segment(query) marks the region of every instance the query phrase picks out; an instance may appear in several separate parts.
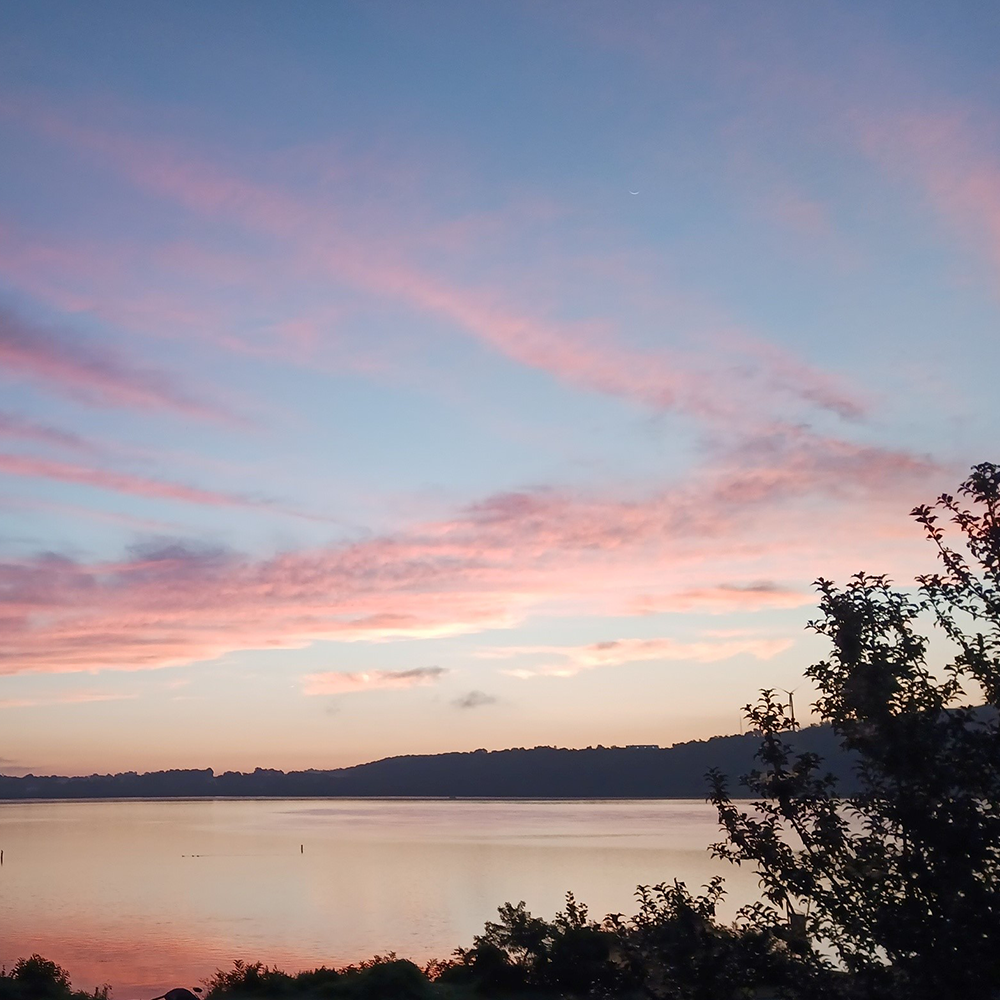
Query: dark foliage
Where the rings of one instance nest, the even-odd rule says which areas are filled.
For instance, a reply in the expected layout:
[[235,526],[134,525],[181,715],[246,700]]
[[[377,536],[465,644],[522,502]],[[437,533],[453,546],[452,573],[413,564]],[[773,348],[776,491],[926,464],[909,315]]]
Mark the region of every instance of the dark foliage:
[[674,1000],[734,1000],[752,995],[755,990],[775,987],[797,978],[788,965],[794,962],[779,934],[766,921],[742,921],[732,928],[717,923],[716,910],[724,895],[723,880],[716,876],[701,895],[692,895],[681,881],[639,887],[637,894],[640,904],[638,913],[626,921],[620,914],[609,917],[607,923],[616,932],[618,959],[625,971],[625,981],[639,987],[646,996]]
[[[831,656],[806,671],[820,692],[815,708],[857,759],[858,791],[846,795],[814,754],[793,753],[786,735],[795,727],[771,691],[747,712],[752,725],[763,733],[758,769],[743,779],[757,799],[749,813],[730,802],[725,778],[714,772],[712,794],[728,839],[713,848],[718,856],[756,865],[767,902],[758,914],[775,926],[783,922],[812,980],[802,994],[935,1000],[992,997],[1000,985],[1000,737],[997,709],[1000,686],[1000,468],[986,464],[975,467],[959,492],[969,508],[948,494],[912,513],[938,551],[944,571],[920,577],[915,597],[894,588],[885,577],[858,574],[842,589],[820,579],[821,617],[811,627],[832,641]],[[949,547],[938,519],[942,511],[964,535],[964,552]],[[957,706],[968,697],[985,703],[976,709]],[[933,644],[923,624],[937,627]]]
[[235,962],[232,970],[220,970],[208,981],[207,1000],[217,1000],[224,997],[236,1000],[258,998],[329,998],[333,1000],[429,1000],[433,995],[432,986],[424,972],[411,962],[390,955],[376,957],[357,966],[349,966],[339,970],[323,968],[293,975],[256,963]]
[[55,963],[35,954],[18,960],[9,973],[0,972],[0,1000],[108,1000],[110,986],[103,986],[91,993],[72,990],[68,972]]
[[611,958],[616,936],[610,929],[590,919],[587,908],[568,893],[565,910],[557,914],[552,923],[531,915],[522,901],[515,905],[507,903],[499,907],[499,922],[487,922],[483,934],[475,937],[471,948],[457,950],[456,961],[439,974],[440,981],[473,985],[478,991],[488,994],[518,990],[565,991],[578,996],[607,991],[624,984],[624,969]]
[[[216,775],[209,769],[69,777],[28,775],[21,777],[0,776],[0,799],[260,796],[265,797],[370,796],[616,798],[700,797],[704,792],[704,773],[712,764],[735,774],[750,769],[758,740],[749,735],[729,735],[667,747],[600,747],[577,749],[546,747],[395,757],[343,769],[288,772],[259,768],[250,773],[228,772]],[[850,761],[840,755],[836,739],[830,727],[813,727],[795,735],[797,749],[821,753],[844,779],[850,777]]]
[[534,993],[542,996],[659,998],[663,1000],[739,1000],[802,978],[796,970],[798,962],[779,933],[754,921],[727,928],[716,921],[716,909],[724,893],[721,878],[713,880],[702,895],[692,895],[682,882],[638,887],[639,912],[634,916],[610,915],[600,924],[590,919],[586,908],[567,893],[566,908],[551,922],[531,915],[522,903],[500,906],[498,922],[489,922],[470,948],[458,950],[456,960],[439,973],[439,982],[466,985],[487,996]]

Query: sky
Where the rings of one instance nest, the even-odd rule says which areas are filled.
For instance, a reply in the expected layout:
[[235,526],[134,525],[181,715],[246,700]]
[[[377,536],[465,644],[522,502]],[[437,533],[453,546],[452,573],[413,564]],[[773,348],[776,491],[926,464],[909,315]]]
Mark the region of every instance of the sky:
[[398,754],[542,745],[666,744],[739,731],[740,709],[762,686],[794,690],[800,716],[810,700],[802,670],[823,656],[812,581],[870,570],[906,583],[935,560],[907,512],[958,484],[973,463],[995,459],[1000,351],[1000,6],[981,3],[490,2],[66,3],[6,3],[0,24],[0,773],[74,773],[174,768],[335,767]]

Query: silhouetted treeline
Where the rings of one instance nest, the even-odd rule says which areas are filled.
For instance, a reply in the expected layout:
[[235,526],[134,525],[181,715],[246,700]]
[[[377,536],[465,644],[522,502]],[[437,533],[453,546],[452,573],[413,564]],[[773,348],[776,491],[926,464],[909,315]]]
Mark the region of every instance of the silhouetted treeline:
[[[0,777],[0,799],[59,798],[206,797],[371,797],[375,796],[569,798],[703,798],[706,793],[706,773],[712,766],[735,776],[755,768],[754,754],[761,742],[755,734],[718,737],[667,747],[601,747],[574,750],[549,747],[394,757],[343,769],[284,772],[259,768],[249,773],[229,771],[216,775],[211,768],[77,777],[42,776]],[[818,725],[787,736],[796,751],[811,751],[822,757],[827,768],[851,787],[851,768],[830,728]]]

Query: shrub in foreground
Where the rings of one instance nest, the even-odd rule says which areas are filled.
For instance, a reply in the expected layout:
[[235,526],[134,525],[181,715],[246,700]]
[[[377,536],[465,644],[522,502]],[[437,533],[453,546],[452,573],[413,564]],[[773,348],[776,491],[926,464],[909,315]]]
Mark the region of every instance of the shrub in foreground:
[[217,971],[207,984],[206,999],[231,998],[251,1000],[255,998],[329,998],[333,1000],[430,1000],[434,992],[427,976],[413,962],[398,959],[391,954],[337,970],[324,967],[292,975],[259,963],[234,962],[233,969]]
[[515,905],[507,903],[499,908],[499,922],[487,922],[483,934],[476,936],[470,949],[458,949],[455,961],[439,972],[438,978],[441,982],[466,984],[485,994],[498,994],[519,990],[565,991],[578,996],[623,986],[623,968],[611,959],[615,935],[607,928],[590,919],[585,905],[577,902],[572,893],[567,893],[565,910],[557,914],[551,923],[528,912],[523,901]]
[[108,1000],[111,988],[107,985],[97,988],[94,992],[74,991],[67,971],[55,963],[33,953],[29,958],[19,959],[9,973],[0,971],[0,1000]]
[[719,923],[715,912],[724,895],[723,878],[715,877],[702,894],[692,895],[682,881],[639,887],[637,894],[640,905],[637,915],[626,919],[620,914],[610,916],[605,923],[616,933],[618,960],[625,969],[624,981],[638,987],[645,996],[677,1000],[733,1000],[753,995],[757,989],[773,989],[798,979],[798,959],[776,928],[759,921],[746,919],[747,910],[741,911],[741,919],[731,927]]

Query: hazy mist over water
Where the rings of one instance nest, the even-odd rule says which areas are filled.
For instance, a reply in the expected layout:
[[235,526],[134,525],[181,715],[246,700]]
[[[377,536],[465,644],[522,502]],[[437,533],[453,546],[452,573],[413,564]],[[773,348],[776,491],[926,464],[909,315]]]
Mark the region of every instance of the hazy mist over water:
[[721,870],[731,891],[724,917],[757,894],[753,873],[727,869],[709,857],[706,846],[719,838],[714,809],[702,801],[301,800],[151,800],[0,803],[0,845],[5,853],[0,875],[0,962],[9,966],[19,957],[36,951],[68,968],[78,988],[112,982],[117,1000],[178,985],[191,985],[238,958],[281,965],[289,970],[349,963],[392,950],[417,961],[446,956],[457,946],[467,946],[502,902],[524,899],[531,911],[551,918],[569,889],[596,915],[634,911],[632,892],[637,884],[682,879],[693,889]]

